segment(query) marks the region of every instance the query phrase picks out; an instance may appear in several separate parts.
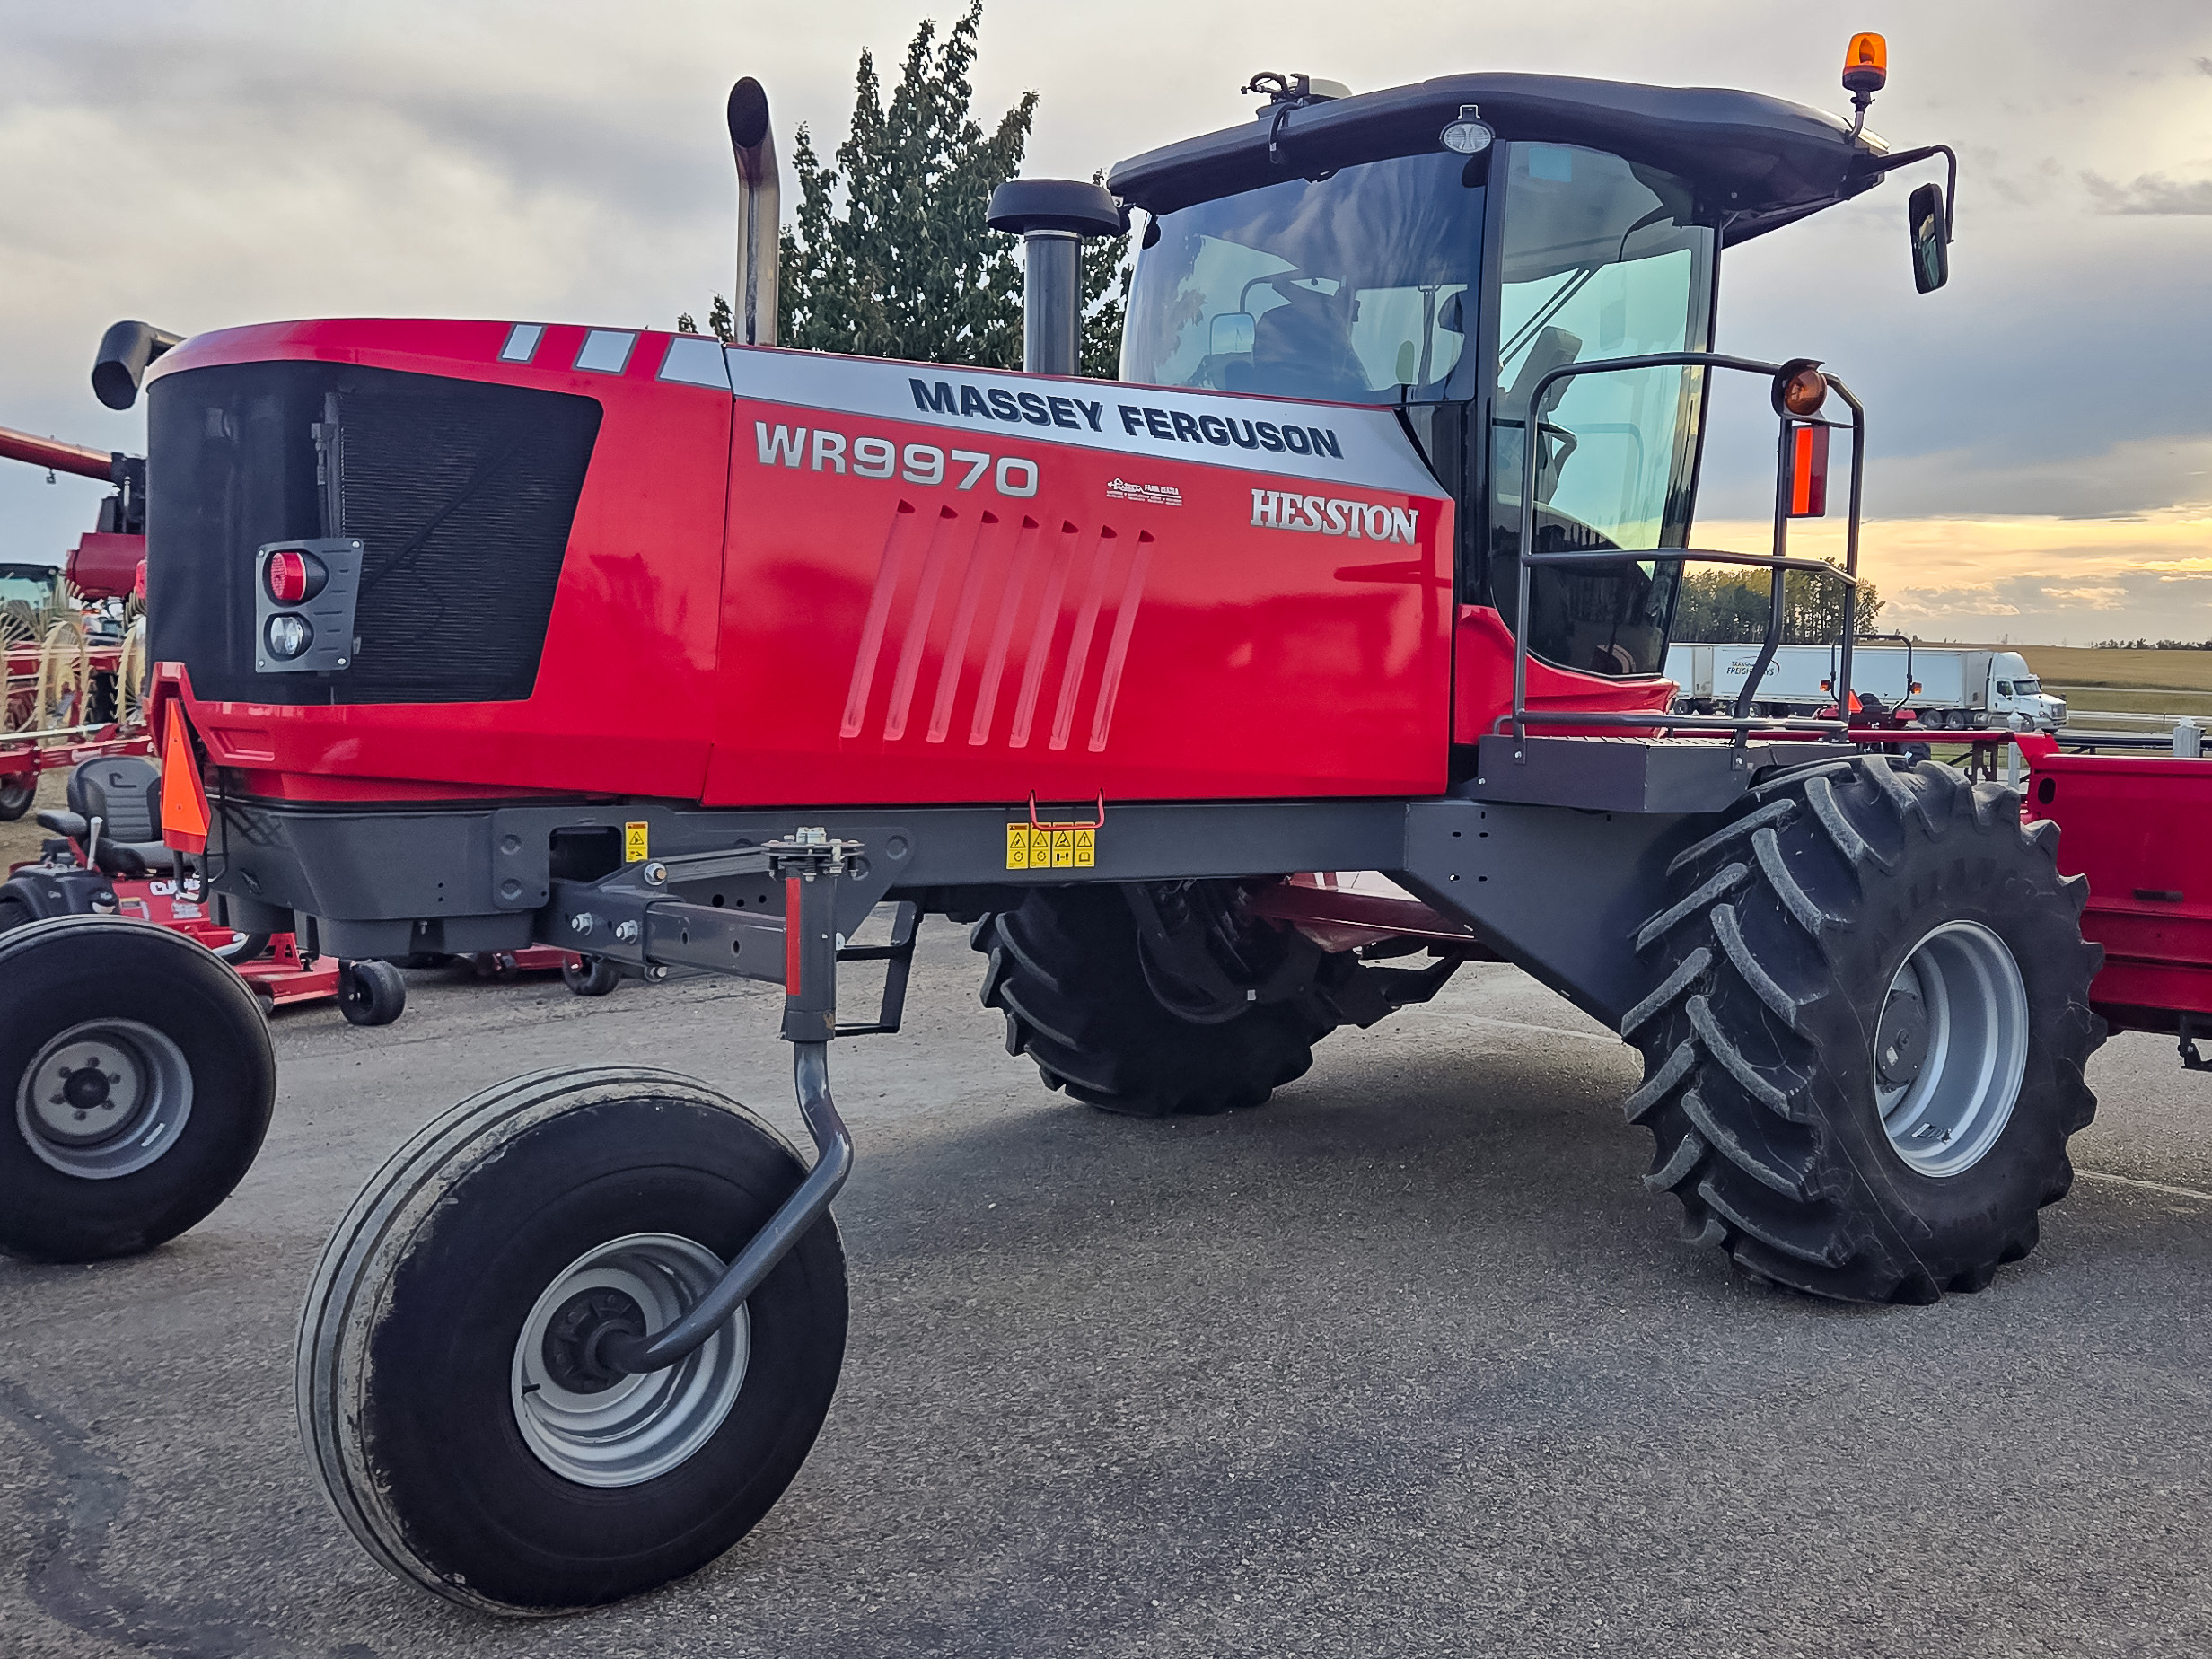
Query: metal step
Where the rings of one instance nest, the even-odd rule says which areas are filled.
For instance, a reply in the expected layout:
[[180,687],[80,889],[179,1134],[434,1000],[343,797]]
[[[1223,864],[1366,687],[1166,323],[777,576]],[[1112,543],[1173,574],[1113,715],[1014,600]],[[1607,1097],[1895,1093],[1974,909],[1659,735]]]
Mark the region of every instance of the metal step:
[[1717,812],[1730,806],[1762,771],[1852,754],[1848,744],[1781,740],[1751,742],[1739,748],[1725,740],[1688,737],[1513,735],[1509,733],[1486,735],[1479,743],[1477,776],[1467,792],[1476,800],[1637,813],[1684,814]]

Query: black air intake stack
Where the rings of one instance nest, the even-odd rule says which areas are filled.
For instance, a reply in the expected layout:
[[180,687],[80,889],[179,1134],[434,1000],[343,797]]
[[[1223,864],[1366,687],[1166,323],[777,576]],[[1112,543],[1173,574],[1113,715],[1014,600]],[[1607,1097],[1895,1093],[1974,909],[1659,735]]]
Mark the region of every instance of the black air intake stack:
[[102,337],[91,375],[92,387],[101,403],[112,409],[126,410],[133,407],[147,367],[162,354],[182,343],[182,337],[136,320],[123,320],[112,325]]
[[750,75],[734,83],[727,102],[726,119],[739,177],[737,263],[733,309],[734,340],[742,345],[776,346],[777,321],[780,182],[765,90]]
[[1110,193],[1094,182],[1058,180],[1017,180],[1000,184],[991,198],[986,216],[991,229],[1023,235],[1024,246],[1024,371],[1069,376],[1078,373],[1081,291],[1079,263],[1080,242],[1087,237],[1120,234],[1127,227],[1122,210]]

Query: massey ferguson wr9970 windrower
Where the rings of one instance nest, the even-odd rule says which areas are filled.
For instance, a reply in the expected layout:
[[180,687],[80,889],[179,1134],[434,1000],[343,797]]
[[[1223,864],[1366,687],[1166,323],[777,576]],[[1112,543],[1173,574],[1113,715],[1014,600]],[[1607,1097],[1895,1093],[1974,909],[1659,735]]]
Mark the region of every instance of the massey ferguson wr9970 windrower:
[[[1627,1110],[1657,1141],[1649,1184],[1680,1198],[1691,1235],[1765,1279],[1846,1299],[1930,1302],[2028,1252],[2093,1104],[2082,1068],[2097,1039],[2080,897],[2009,790],[1851,749],[1838,721],[1672,715],[1661,665],[1682,562],[1717,558],[1771,573],[1777,642],[1785,571],[1856,571],[1863,410],[1816,363],[1755,363],[1710,350],[1720,255],[1947,150],[1892,151],[1861,127],[1881,43],[1862,36],[1847,71],[1861,121],[1743,92],[1474,74],[1357,96],[1304,77],[1260,76],[1260,118],[1126,162],[1106,184],[1009,183],[992,223],[1027,235],[1028,373],[774,351],[775,169],[758,86],[732,95],[742,202],[740,343],[524,321],[313,321],[191,338],[150,372],[150,574],[164,759],[206,780],[210,882],[238,928],[289,927],[348,958],[551,944],[651,973],[703,968],[780,982],[813,1163],[714,1089],[673,1073],[619,1068],[525,1076],[462,1103],[402,1147],[352,1207],[320,1261],[299,1335],[298,1405],[316,1469],[351,1530],[393,1572],[475,1607],[536,1612],[612,1600],[709,1562],[762,1517],[806,1457],[837,1385],[847,1315],[844,1262],[828,1207],[854,1155],[828,1086],[832,1037],[894,1028],[917,914],[972,920],[988,1002],[1051,1085],[1106,1109],[1152,1115],[1258,1105],[1337,1024],[1372,1024],[1472,960],[1516,962],[1636,1044],[1647,1069]],[[1738,373],[1772,389],[1780,456],[1772,554],[1693,551],[1690,521],[1710,386]],[[1076,249],[1144,214],[1119,382],[1073,379]],[[77,1132],[73,1102],[111,1086],[73,1066],[66,1030],[8,1033],[26,1134]],[[1845,570],[1786,556],[1790,519],[1821,509],[1835,434],[1850,444]],[[147,1011],[145,1066],[208,1099],[223,1035]],[[835,976],[857,953],[891,963],[878,1017],[839,1026]],[[1910,215],[1918,285],[1945,276],[1948,210],[1929,184]],[[846,944],[882,902],[900,907],[890,946]]]

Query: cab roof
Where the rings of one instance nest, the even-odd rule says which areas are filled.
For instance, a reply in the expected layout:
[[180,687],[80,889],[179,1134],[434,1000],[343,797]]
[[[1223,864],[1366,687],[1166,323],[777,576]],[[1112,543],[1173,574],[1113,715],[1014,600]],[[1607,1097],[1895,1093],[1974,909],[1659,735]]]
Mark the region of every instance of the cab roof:
[[[1117,164],[1107,187],[1128,205],[1158,214],[1294,177],[1364,162],[1442,150],[1438,134],[1469,104],[1479,106],[1482,120],[1502,139],[1573,144],[1615,153],[1684,176],[1722,219],[1724,243],[1737,243],[1856,195],[1880,180],[1890,148],[1864,130],[1854,138],[1841,117],[1762,94],[1720,88],[1680,88],[1541,75],[1502,73],[1453,75],[1365,94],[1261,109],[1259,120],[1162,147]],[[1271,136],[1281,159],[1270,161]]]

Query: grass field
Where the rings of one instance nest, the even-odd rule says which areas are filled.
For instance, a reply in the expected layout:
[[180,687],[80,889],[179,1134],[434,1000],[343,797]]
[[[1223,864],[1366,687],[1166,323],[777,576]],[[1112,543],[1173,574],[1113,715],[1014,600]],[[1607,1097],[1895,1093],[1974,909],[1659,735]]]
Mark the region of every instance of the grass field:
[[2027,645],[2015,647],[2046,685],[2212,693],[2212,651],[2172,651],[2080,648]]

